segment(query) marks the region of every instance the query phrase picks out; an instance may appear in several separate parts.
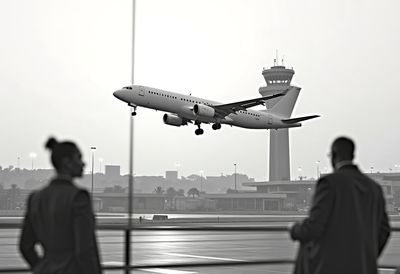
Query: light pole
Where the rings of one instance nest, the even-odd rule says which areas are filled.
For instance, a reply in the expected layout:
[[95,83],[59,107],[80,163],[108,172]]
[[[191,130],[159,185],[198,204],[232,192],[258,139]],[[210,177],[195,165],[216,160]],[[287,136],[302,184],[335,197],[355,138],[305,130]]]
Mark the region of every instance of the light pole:
[[37,156],[37,154],[33,152],[31,152],[29,156],[31,159],[31,168],[32,172],[34,168],[34,160]]
[[302,168],[300,167],[298,167],[299,176],[300,182],[302,179],[302,174],[301,176]]
[[316,161],[317,175],[317,179],[319,179],[320,175],[319,167],[320,161],[318,160]]
[[91,178],[91,193],[93,199],[93,193],[94,177],[94,153],[96,149],[97,148],[93,146],[92,148],[91,146],[92,158],[92,163]]
[[374,167],[370,167],[370,172],[372,175]]
[[234,185],[235,189],[234,187],[236,193],[237,190],[236,181],[236,168],[237,164],[235,162],[234,165]]

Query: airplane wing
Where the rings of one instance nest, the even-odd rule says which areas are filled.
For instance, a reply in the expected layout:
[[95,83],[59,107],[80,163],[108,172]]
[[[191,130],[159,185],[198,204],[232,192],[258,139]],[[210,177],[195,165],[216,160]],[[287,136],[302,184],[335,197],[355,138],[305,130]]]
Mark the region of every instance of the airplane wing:
[[271,96],[267,96],[243,101],[226,104],[218,105],[214,105],[213,107],[217,115],[222,117],[222,118],[232,113],[235,113],[240,110],[245,110],[252,107],[259,105],[265,105],[265,101],[268,100],[279,97],[285,95],[282,93],[278,94],[276,94]]

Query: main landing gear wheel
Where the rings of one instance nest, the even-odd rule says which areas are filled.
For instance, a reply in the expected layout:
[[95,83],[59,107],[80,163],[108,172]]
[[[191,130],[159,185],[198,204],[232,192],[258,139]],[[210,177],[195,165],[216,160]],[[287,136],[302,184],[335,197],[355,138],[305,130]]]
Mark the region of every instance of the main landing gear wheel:
[[201,122],[197,121],[195,121],[195,125],[199,126],[197,127],[199,128],[195,130],[195,134],[198,135],[202,135],[204,132],[204,130],[200,128]]
[[200,128],[199,128],[195,130],[195,134],[198,135],[202,135],[204,132],[204,130]]
[[214,124],[212,125],[212,129],[215,130],[221,129],[221,124],[219,123]]

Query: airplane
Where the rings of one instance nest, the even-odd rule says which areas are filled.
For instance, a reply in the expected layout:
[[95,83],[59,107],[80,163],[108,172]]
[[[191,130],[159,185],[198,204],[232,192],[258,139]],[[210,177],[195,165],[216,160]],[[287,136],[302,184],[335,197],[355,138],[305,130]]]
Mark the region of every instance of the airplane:
[[[189,123],[194,123],[198,127],[195,131],[195,135],[201,135],[205,132],[201,127],[201,123],[208,124],[212,124],[212,129],[216,130],[220,129],[222,124],[251,129],[273,129],[299,127],[302,126],[300,122],[318,117],[320,115],[313,115],[294,118],[290,118],[291,114],[300,91],[298,87],[289,87],[284,92],[248,100],[225,104],[192,96],[140,85],[131,85],[118,90],[113,93],[115,97],[133,107],[132,116],[136,115],[136,111],[137,107],[143,107],[166,112],[163,117],[164,124],[180,127]],[[259,105],[265,105],[266,100],[278,100],[271,108],[264,110],[250,110],[249,108]]]

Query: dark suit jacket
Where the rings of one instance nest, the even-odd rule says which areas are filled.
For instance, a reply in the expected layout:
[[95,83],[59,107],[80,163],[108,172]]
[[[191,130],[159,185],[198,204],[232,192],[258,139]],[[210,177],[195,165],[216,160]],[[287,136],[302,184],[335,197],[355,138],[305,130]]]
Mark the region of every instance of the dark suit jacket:
[[[381,187],[371,179],[361,173],[355,165],[349,165],[341,168],[334,173],[324,177],[318,181],[309,216],[300,224],[295,224],[291,231],[291,235],[294,240],[299,240],[301,244],[300,257],[307,257],[305,262],[297,262],[297,266],[308,264],[309,273],[327,274],[331,273],[352,274],[377,274],[377,259],[384,247],[390,234],[390,228],[385,207],[385,202]],[[295,273],[302,273],[297,268]]]
[[[97,245],[95,235],[95,221],[90,198],[88,192],[77,187],[70,181],[62,179],[54,179],[48,186],[30,195],[28,200],[26,213],[19,245],[21,253],[32,269],[34,273],[47,274],[47,273],[84,274],[94,274],[101,273],[100,263]],[[38,254],[34,247],[36,243],[40,243],[43,248],[43,255]]]

